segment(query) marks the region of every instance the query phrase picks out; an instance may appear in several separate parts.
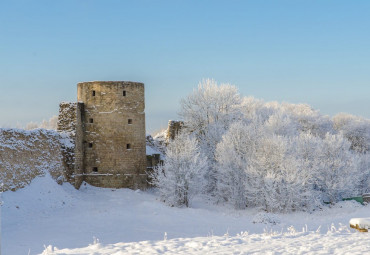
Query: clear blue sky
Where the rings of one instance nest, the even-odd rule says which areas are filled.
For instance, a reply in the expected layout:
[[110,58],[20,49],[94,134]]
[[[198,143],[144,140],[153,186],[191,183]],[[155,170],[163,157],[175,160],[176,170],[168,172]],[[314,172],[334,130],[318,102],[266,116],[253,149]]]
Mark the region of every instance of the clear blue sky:
[[297,0],[285,1],[272,0],[268,1],[132,1],[114,0],[89,1],[85,0],[55,1],[34,1],[0,0],[0,126],[14,126],[32,121],[41,121],[57,114],[59,101],[76,101],[76,84],[81,81],[104,80],[128,80],[144,82],[146,86],[147,131],[152,132],[166,126],[169,119],[178,119],[179,99],[190,93],[202,78],[213,78],[220,82],[229,82],[239,86],[242,95],[251,95],[268,101],[273,100],[297,103],[308,103],[325,114],[333,115],[339,112],[346,112],[370,118],[370,1],[301,1]]

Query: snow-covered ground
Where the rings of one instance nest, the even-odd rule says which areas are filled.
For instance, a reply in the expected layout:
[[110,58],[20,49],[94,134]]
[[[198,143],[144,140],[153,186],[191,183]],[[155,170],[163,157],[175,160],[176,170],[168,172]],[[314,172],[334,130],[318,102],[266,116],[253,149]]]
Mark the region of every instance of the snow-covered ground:
[[87,247],[74,249],[65,249],[59,250],[50,246],[44,250],[43,255],[62,254],[139,254],[147,255],[152,254],[245,254],[326,254],[368,254],[370,249],[369,239],[368,235],[364,234],[343,233],[335,231],[327,234],[307,233],[293,233],[269,235],[254,234],[250,235],[246,234],[242,234],[234,237],[224,236],[203,237],[176,239],[161,241],[147,241],[127,243],[119,243],[106,245],[98,243],[92,244]]
[[49,176],[35,178],[30,186],[15,192],[8,191],[2,194],[3,201],[2,212],[2,255],[33,254],[166,254],[278,254],[284,253],[293,254],[309,253],[314,254],[364,254],[370,250],[369,233],[360,233],[349,228],[350,218],[369,217],[370,207],[350,201],[339,203],[332,208],[327,208],[313,213],[267,214],[253,210],[237,211],[205,204],[199,201],[190,208],[177,208],[169,207],[158,201],[153,193],[123,189],[117,190],[97,188],[85,185],[78,191],[68,184],[59,185]]

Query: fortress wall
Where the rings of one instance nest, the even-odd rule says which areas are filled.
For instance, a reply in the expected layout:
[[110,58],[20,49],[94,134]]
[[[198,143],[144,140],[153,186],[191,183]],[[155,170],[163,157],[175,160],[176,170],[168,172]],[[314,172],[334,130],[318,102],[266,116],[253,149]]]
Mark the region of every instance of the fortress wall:
[[62,181],[64,168],[61,151],[61,143],[65,142],[68,143],[69,141],[68,137],[63,137],[55,131],[51,130],[38,129],[29,131],[17,129],[0,129],[0,183],[4,183],[3,191],[10,190],[14,191],[27,185],[37,176],[41,176],[48,172],[50,173],[53,178]]

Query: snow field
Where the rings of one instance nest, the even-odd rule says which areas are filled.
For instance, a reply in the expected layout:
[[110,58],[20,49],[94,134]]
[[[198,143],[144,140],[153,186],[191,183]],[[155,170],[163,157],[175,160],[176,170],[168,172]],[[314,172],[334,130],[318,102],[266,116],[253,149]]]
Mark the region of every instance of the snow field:
[[271,214],[252,209],[239,211],[225,207],[215,206],[200,200],[194,201],[193,208],[182,208],[170,207],[157,200],[157,195],[151,192],[134,191],[127,189],[112,190],[93,187],[87,185],[76,191],[69,183],[58,185],[49,175],[34,179],[30,185],[15,192],[8,191],[2,194],[4,203],[2,207],[2,255],[39,254],[208,254],[255,254],[259,253],[272,254],[285,253],[298,254],[306,252],[317,254],[337,253],[342,254],[347,252],[363,254],[365,249],[370,250],[368,233],[360,233],[348,227],[350,218],[368,217],[370,212],[369,207],[352,201],[341,202],[331,208],[326,207],[311,214],[302,212],[286,214]]

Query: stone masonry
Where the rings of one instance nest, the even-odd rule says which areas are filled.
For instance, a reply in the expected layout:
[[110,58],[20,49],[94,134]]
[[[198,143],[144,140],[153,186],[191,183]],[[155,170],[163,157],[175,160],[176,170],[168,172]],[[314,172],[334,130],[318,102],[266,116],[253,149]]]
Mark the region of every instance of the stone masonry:
[[20,188],[27,186],[35,177],[44,175],[48,173],[56,180],[59,182],[63,181],[65,167],[63,163],[63,156],[60,149],[61,144],[60,142],[61,138],[60,134],[53,130],[46,130],[42,129],[28,130],[0,128],[0,193],[9,190],[15,191]]
[[57,131],[61,133],[65,133],[70,139],[74,146],[66,146],[63,144],[61,144],[61,152],[63,156],[64,174],[66,181],[71,182],[69,183],[75,184],[74,171],[74,158],[75,140],[77,119],[77,103],[66,102],[62,102],[59,106],[59,111],[57,127]]
[[[134,189],[147,187],[147,176],[146,171],[147,165],[146,152],[144,83],[121,81],[94,81],[78,83],[77,88],[78,100],[76,104],[68,106],[61,104],[60,115],[58,130],[65,131],[74,126],[75,133],[73,133],[75,142],[74,155],[74,165],[73,182],[77,189],[83,181],[95,186],[110,188],[130,188]],[[72,111],[74,116],[64,122],[60,119],[67,119]]]
[[76,116],[77,118],[76,111],[77,103],[65,102],[63,102],[59,104],[59,111],[57,127],[58,132],[63,132],[74,133],[76,129]]
[[167,142],[174,139],[178,134],[184,126],[184,122],[183,121],[179,121],[171,120],[168,122],[167,137]]
[[144,84],[133,82],[84,82],[78,84],[78,102],[83,103],[83,107],[77,107],[77,120],[76,137],[75,160],[75,174],[82,177],[86,182],[98,187],[123,188],[143,188],[146,184],[146,152],[145,129],[145,117]]

